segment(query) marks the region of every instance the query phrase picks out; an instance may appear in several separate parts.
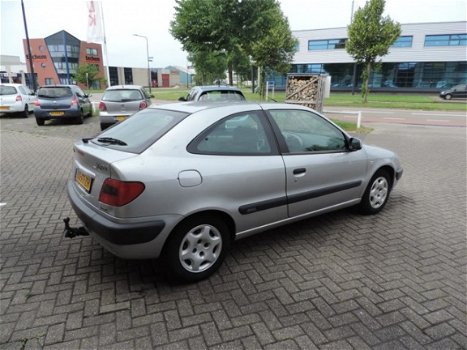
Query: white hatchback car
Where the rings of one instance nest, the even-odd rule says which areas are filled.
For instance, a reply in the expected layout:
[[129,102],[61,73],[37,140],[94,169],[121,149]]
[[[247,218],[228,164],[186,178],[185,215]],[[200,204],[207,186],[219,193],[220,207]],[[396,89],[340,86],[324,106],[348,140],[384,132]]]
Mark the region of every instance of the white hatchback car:
[[19,84],[15,84],[5,83],[0,85],[0,112],[5,113],[13,113],[20,114],[24,117],[27,118],[30,112],[34,111],[34,104],[37,99],[33,91],[32,91],[26,86]]

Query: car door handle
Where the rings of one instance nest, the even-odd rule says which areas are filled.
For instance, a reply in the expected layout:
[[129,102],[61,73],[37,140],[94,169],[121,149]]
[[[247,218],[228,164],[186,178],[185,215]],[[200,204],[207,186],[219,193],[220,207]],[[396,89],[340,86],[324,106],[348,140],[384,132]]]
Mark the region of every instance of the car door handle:
[[294,175],[298,175],[306,173],[306,168],[296,168],[298,169],[294,169],[293,172]]

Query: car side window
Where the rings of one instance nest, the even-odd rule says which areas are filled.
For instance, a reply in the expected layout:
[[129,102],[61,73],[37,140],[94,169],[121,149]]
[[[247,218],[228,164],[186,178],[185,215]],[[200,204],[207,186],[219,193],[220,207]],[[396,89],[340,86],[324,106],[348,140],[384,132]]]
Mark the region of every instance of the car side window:
[[250,111],[233,115],[223,119],[209,128],[194,140],[188,147],[188,151],[199,154],[224,155],[261,155],[270,154],[272,150],[270,141],[268,137],[258,112],[254,111]]
[[27,93],[25,89],[21,86],[18,87],[21,94],[26,95]]
[[317,114],[303,110],[271,110],[270,114],[277,125],[282,136],[288,148],[289,153],[327,152],[341,152],[346,150],[346,139],[342,132],[332,124]]

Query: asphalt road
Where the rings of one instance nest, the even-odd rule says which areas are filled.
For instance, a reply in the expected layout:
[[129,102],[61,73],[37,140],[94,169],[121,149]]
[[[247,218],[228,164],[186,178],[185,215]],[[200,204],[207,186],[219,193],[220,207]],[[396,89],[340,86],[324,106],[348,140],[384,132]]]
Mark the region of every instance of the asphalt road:
[[73,226],[78,223],[67,199],[65,184],[70,175],[73,141],[99,131],[97,118],[86,119],[83,125],[52,123],[38,128],[33,117],[18,119],[2,117],[0,121],[0,257],[0,349],[268,349],[379,349],[467,349],[466,299],[467,291],[466,184],[466,128],[372,123],[372,133],[362,135],[364,141],[394,150],[399,154],[404,168],[404,174],[383,211],[375,216],[364,216],[345,210],[279,228],[236,242],[220,270],[209,279],[195,284],[179,285],[166,276],[162,261],[126,261],[113,256],[88,237],[69,239],[63,237],[63,217],[70,216]]

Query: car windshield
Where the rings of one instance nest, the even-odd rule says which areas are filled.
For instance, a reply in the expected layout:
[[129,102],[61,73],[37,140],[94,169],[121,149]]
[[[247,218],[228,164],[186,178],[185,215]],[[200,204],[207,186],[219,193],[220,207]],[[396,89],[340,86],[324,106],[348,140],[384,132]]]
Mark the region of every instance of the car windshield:
[[104,95],[102,99],[103,101],[114,102],[125,102],[142,100],[143,98],[141,92],[135,89],[120,89],[116,90],[109,90],[104,93]]
[[45,87],[39,88],[37,95],[38,97],[53,98],[71,97],[72,95],[72,91],[70,87],[63,86],[65,87]]
[[0,95],[13,95],[17,93],[16,88],[12,86],[7,86],[1,85],[0,88]]
[[155,142],[163,135],[187,116],[187,113],[160,109],[145,109],[135,114],[123,122],[119,123],[100,134],[92,141],[97,144],[103,144],[98,140],[119,140],[119,142],[106,142],[106,147],[119,149],[120,150],[135,153],[140,153]]

